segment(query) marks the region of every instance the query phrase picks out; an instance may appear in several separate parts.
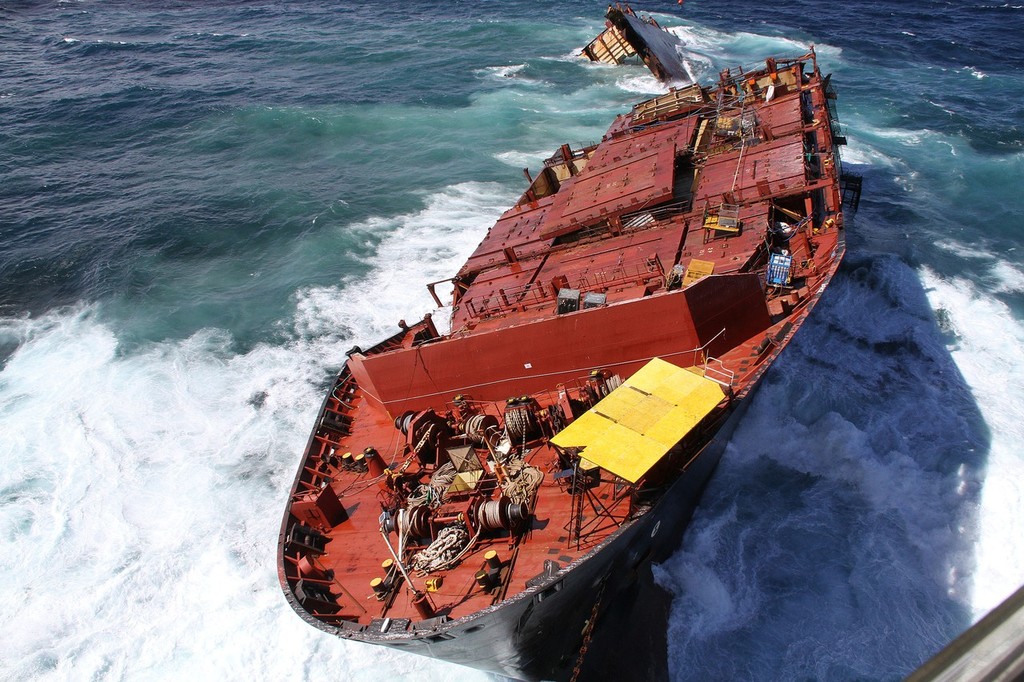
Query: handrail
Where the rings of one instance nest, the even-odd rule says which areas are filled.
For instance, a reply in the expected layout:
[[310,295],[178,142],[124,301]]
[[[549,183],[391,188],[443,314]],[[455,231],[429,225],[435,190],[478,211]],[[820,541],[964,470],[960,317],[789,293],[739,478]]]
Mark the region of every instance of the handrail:
[[[720,384],[727,386],[731,389],[735,381],[735,372],[726,368],[723,362],[719,358],[708,357],[704,366],[704,376]],[[717,363],[717,367],[712,367],[711,363]]]
[[[726,328],[723,327],[718,333],[699,348],[693,350],[694,358],[693,366],[703,368],[703,376],[732,389],[735,381],[736,375],[734,371],[728,369],[720,359],[707,355],[707,350],[711,343],[726,333]],[[700,353],[700,360],[698,361],[697,353]]]

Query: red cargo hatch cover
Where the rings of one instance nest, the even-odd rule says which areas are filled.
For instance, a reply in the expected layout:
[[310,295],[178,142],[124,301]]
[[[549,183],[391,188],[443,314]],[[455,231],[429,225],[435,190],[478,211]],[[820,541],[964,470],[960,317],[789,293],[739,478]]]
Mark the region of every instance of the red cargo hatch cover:
[[652,135],[643,140],[632,138],[604,145],[591,161],[584,172],[575,178],[571,186],[557,194],[543,226],[542,237],[546,239],[569,233],[596,222],[605,216],[653,205],[671,199],[673,192],[674,164],[676,153],[675,135]]

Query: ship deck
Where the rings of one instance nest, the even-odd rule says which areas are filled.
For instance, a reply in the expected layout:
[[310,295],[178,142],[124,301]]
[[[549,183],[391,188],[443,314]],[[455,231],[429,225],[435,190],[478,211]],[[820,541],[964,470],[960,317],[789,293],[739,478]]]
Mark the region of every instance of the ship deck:
[[[453,279],[451,334],[439,334],[428,316],[370,349],[353,349],[317,421],[282,525],[281,579],[294,603],[318,622],[352,630],[430,632],[529,590],[544,589],[649,508],[672,482],[685,474],[733,404],[745,396],[795,332],[834,273],[844,248],[840,168],[830,90],[811,55],[767,62],[761,69],[724,71],[716,89],[693,86],[641,103],[616,119],[600,143],[580,150],[563,146],[534,177],[521,199],[498,220]],[[686,372],[651,388],[630,384],[650,372]],[[649,461],[637,465],[635,452],[649,452]],[[676,388],[692,384],[694,393],[683,395]]]

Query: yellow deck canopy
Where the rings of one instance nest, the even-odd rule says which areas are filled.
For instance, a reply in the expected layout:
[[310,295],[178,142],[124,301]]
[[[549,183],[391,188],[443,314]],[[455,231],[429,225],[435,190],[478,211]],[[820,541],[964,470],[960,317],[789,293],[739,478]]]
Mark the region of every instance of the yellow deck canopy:
[[635,484],[677,443],[720,403],[724,396],[721,386],[716,382],[662,360],[656,357],[554,437],[550,442],[562,448],[582,448],[582,456],[615,475]]

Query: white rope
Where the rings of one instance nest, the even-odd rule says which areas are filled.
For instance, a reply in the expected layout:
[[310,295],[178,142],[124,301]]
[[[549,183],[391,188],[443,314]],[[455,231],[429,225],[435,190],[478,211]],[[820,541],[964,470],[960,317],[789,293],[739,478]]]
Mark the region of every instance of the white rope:
[[468,532],[460,525],[452,525],[444,528],[439,532],[436,538],[428,547],[413,555],[410,560],[410,567],[416,571],[418,576],[422,576],[434,571],[442,570],[455,563],[464,553],[471,544]]
[[514,502],[530,504],[536,491],[542,483],[544,475],[540,469],[526,464],[520,459],[513,459],[508,462],[505,468],[507,476],[502,486],[503,494]]

